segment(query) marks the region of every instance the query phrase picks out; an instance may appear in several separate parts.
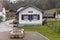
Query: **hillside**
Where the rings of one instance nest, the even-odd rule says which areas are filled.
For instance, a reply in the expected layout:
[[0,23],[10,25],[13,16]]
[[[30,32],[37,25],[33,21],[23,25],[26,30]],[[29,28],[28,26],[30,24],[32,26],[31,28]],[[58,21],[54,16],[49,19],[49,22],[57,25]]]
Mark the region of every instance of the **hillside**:
[[[19,1],[17,3],[13,4],[9,2],[8,1],[10,0],[6,1],[7,0],[4,0],[4,4],[7,10],[8,9],[13,8],[15,11],[15,8],[17,8],[17,9],[22,6],[26,6],[27,5],[32,4],[36,6],[41,9],[46,9],[44,10],[54,8],[56,7],[56,3],[60,2],[60,0],[31,0]],[[15,6],[17,5],[18,7]],[[14,5],[14,6],[13,7],[13,5]],[[7,8],[7,6],[8,6],[8,7]]]
[[48,10],[45,11],[56,12],[57,9],[55,8]]

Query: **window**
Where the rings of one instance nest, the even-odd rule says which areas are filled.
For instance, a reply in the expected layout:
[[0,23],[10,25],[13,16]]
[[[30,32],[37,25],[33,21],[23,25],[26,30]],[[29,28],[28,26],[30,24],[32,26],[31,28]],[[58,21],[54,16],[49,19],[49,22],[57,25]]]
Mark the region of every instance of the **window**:
[[22,15],[22,20],[28,20],[28,15]]
[[28,13],[33,13],[33,11],[28,11]]
[[37,14],[36,16],[33,16],[33,20],[38,20]]
[[29,21],[35,20],[39,20],[40,18],[40,16],[38,15],[22,15],[22,20],[31,20]]
[[28,16],[24,16],[24,20],[28,20]]
[[39,15],[33,15],[33,20],[39,20],[39,18],[40,20]]

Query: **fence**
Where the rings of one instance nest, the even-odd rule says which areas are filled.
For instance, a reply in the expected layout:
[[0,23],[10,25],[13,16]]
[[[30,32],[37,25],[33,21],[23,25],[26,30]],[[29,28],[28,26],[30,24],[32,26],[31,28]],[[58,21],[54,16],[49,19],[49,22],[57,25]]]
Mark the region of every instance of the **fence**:
[[56,31],[56,32],[60,32],[60,19],[56,18],[52,19],[46,19],[45,21],[46,23],[45,24],[49,27]]

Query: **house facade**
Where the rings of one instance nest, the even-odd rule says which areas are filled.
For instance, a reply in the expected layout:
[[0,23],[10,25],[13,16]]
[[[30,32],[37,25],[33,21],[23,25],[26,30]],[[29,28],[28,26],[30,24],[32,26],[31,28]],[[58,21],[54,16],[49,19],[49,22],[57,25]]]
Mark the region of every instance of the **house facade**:
[[17,16],[17,18],[18,22],[19,20],[19,25],[42,25],[42,11],[36,7],[31,5],[30,5],[20,10],[19,8],[16,14]]
[[6,19],[6,14],[5,9],[2,2],[1,4],[0,2],[0,16],[2,16],[2,21],[5,21]]

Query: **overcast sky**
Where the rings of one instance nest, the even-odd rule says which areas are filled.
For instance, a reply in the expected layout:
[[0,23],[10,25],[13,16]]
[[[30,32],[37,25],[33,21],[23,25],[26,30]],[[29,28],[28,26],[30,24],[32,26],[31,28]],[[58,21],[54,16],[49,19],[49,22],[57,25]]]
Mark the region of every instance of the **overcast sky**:
[[10,0],[10,2],[15,3],[18,1],[25,1],[23,0]]
[[17,1],[15,0],[9,0],[12,2]]
[[13,2],[18,1],[25,1],[23,0],[0,0],[1,1],[9,1]]

